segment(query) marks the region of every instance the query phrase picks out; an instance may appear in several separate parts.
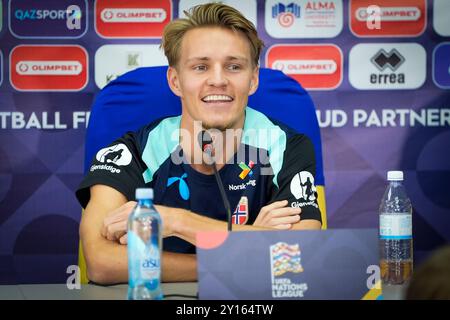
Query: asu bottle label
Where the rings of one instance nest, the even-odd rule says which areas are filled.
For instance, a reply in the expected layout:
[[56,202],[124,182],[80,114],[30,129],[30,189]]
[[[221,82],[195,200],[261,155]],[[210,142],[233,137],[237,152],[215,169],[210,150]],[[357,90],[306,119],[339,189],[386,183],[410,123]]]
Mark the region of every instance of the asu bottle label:
[[128,235],[129,279],[129,287],[134,287],[155,282],[155,285],[159,283],[160,275],[160,254],[159,249],[155,244],[151,243],[147,245],[143,242],[141,238],[132,231],[128,231]]
[[407,213],[395,214],[396,215],[382,213],[380,216],[380,238],[384,240],[395,240],[412,239],[412,218],[411,214]]

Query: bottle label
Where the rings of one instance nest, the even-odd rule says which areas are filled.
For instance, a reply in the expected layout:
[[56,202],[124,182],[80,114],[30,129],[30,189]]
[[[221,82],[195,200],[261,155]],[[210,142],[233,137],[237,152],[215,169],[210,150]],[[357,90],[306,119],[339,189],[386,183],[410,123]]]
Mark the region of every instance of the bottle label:
[[133,231],[128,231],[128,243],[129,283],[130,287],[135,287],[151,281],[157,280],[159,284],[160,274],[160,255],[159,248],[153,243],[145,244],[140,237],[136,235]]
[[380,216],[380,238],[387,240],[395,240],[412,239],[412,216],[408,213],[391,215],[393,214],[385,214],[381,213]]

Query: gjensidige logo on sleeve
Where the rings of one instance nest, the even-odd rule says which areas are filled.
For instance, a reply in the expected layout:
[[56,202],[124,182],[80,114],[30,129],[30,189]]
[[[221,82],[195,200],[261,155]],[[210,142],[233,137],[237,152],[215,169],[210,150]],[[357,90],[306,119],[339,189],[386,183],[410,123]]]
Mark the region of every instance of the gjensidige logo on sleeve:
[[292,194],[297,200],[302,200],[300,201],[290,203],[292,207],[301,207],[309,205],[313,206],[318,207],[315,201],[316,199],[316,194],[317,190],[314,183],[314,176],[310,172],[306,171],[301,171],[294,176],[291,181],[290,185],[290,189]]
[[112,173],[119,173],[122,171],[116,166],[126,166],[130,164],[132,159],[131,153],[125,144],[121,143],[108,147],[104,148],[98,151],[96,155],[96,160],[104,164],[99,165],[92,165],[90,171],[92,172],[96,170],[106,170]]

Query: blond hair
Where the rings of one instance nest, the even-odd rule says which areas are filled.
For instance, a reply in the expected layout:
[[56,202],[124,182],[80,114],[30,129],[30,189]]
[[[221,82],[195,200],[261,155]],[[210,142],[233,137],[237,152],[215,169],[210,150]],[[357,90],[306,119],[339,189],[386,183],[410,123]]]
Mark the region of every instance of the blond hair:
[[176,67],[180,57],[181,43],[183,38],[187,31],[196,28],[215,26],[229,29],[235,32],[241,31],[249,41],[253,66],[258,66],[260,53],[264,45],[263,41],[258,37],[256,29],[252,22],[247,19],[236,9],[227,5],[220,3],[209,3],[202,5],[198,5],[190,9],[189,12],[184,11],[187,17],[174,20],[165,26],[161,45],[168,60],[170,66]]

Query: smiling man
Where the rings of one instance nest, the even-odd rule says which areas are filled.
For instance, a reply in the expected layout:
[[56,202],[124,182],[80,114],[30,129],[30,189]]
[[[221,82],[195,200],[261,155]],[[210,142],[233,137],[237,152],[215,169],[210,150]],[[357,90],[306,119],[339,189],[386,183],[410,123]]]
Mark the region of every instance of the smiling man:
[[[214,142],[213,154],[233,212],[233,230],[290,229],[320,229],[321,217],[317,202],[317,193],[314,184],[315,168],[314,147],[307,137],[247,106],[248,97],[258,89],[259,58],[263,44],[258,37],[254,26],[235,9],[223,4],[214,3],[193,7],[186,18],[174,20],[165,27],[162,45],[169,62],[167,77],[170,88],[181,100],[182,112],[180,116],[160,119],[134,132],[128,133],[101,150],[93,160],[90,172],[82,182],[76,195],[85,209],[80,226],[80,235],[87,264],[88,278],[92,281],[105,284],[127,282],[127,219],[134,206],[135,188],[148,187],[154,188],[154,202],[163,219],[164,231],[162,274],[163,281],[196,281],[195,235],[199,231],[227,230],[227,217],[211,167],[207,162],[197,138],[202,129],[208,129]],[[114,169],[120,161],[120,170],[106,170],[101,159],[110,159],[107,165]]]

